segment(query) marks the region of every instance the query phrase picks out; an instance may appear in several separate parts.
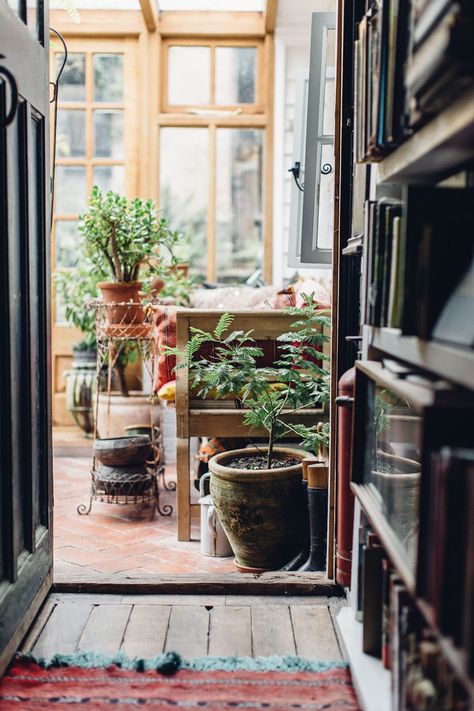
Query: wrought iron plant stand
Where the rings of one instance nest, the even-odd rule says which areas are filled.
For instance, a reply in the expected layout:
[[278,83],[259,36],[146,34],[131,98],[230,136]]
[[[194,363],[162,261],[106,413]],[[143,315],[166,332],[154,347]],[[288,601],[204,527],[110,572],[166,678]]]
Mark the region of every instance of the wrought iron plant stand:
[[[165,491],[175,491],[177,482],[166,482],[163,455],[163,436],[161,427],[157,428],[153,412],[158,402],[152,393],[149,399],[150,424],[149,431],[151,440],[148,458],[143,466],[105,466],[99,463],[95,446],[91,470],[91,480],[90,497],[88,504],[81,504],[76,508],[79,515],[88,515],[91,511],[93,502],[143,507],[152,504],[152,517],[156,511],[163,516],[170,516],[174,510],[170,504],[160,505],[160,483]],[[107,303],[95,301],[88,305],[95,309],[97,350],[96,373],[96,395],[93,439],[95,443],[99,442],[98,427],[100,392],[100,385],[103,380],[104,367],[107,366],[107,408],[109,413],[113,371],[124,348],[131,342],[135,343],[148,374],[150,382],[154,382],[156,360],[153,347],[153,307],[130,302],[122,303]]]

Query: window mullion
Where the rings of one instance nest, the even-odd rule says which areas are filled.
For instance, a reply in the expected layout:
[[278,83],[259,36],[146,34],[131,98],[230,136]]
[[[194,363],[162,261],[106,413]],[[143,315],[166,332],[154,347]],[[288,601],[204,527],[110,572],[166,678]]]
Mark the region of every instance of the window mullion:
[[216,163],[216,125],[213,123],[209,125],[210,136],[209,145],[209,192],[208,215],[208,238],[207,247],[208,261],[207,276],[209,281],[213,282],[217,281],[216,235]]
[[210,47],[211,52],[210,81],[211,94],[210,98],[212,107],[216,104],[215,91],[215,77],[216,69],[215,64],[216,48],[215,44],[211,44]]

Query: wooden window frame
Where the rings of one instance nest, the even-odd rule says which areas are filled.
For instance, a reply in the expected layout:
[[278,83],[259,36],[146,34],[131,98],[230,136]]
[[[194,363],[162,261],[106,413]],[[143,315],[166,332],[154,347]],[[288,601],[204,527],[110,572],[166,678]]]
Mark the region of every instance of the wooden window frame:
[[[264,71],[264,45],[262,39],[227,39],[217,40],[203,37],[202,39],[168,38],[162,42],[162,66],[161,79],[162,113],[190,113],[195,109],[203,110],[208,109],[212,110],[229,111],[239,110],[239,114],[264,114],[264,97],[266,93],[265,86],[266,77]],[[211,100],[209,104],[180,105],[170,104],[168,100],[169,56],[169,49],[174,46],[187,47],[208,47],[210,51],[210,80]],[[256,70],[256,101],[252,104],[219,104],[215,102],[215,88],[216,66],[215,58],[216,48],[240,48],[244,47],[255,48],[257,53]]]
[[[216,132],[220,128],[264,129],[263,154],[263,198],[262,205],[263,227],[262,241],[263,251],[263,275],[266,283],[272,283],[273,271],[273,206],[272,201],[273,167],[273,97],[274,75],[274,48],[273,35],[269,34],[264,37],[254,36],[244,38],[234,37],[216,38],[209,34],[190,38],[179,34],[161,39],[160,46],[161,82],[161,91],[159,97],[159,111],[156,123],[157,133],[157,172],[158,178],[157,191],[159,204],[160,182],[160,133],[162,128],[173,127],[187,127],[206,128],[209,132],[209,194],[208,201],[207,280],[215,283],[218,278],[216,252]],[[257,47],[257,82],[256,91],[257,103],[252,105],[243,104],[228,106],[215,104],[193,107],[169,105],[167,101],[168,73],[168,52],[169,46],[213,46],[211,58],[216,47],[250,46]],[[214,64],[211,60],[211,79],[214,71]],[[200,113],[191,113],[190,109],[199,109]],[[242,109],[239,113],[233,113],[237,107]],[[214,116],[211,111],[222,112]]]

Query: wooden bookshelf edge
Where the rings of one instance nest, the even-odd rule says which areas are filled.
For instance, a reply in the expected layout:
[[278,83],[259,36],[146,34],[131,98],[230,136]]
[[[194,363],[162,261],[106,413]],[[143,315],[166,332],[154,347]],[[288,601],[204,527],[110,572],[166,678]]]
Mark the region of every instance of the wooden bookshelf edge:
[[389,355],[434,373],[457,384],[474,390],[474,350],[436,341],[426,341],[414,336],[404,336],[398,330],[389,328],[382,328],[366,326],[369,330],[369,337],[368,341],[370,346]]
[[415,180],[424,178],[431,182],[435,182],[439,179],[460,170],[474,155],[474,89],[470,89],[443,111],[416,132],[378,164],[379,182],[396,182],[411,179]]
[[378,508],[367,491],[365,486],[361,484],[351,483],[351,490],[360,502],[363,511],[378,535],[387,554],[391,561],[410,593],[414,595],[415,583],[414,575],[404,560],[399,551],[399,546],[395,536],[392,532],[383,514]]
[[390,711],[390,672],[384,668],[382,662],[378,659],[362,652],[362,624],[354,619],[354,610],[350,607],[343,607],[336,618],[336,625],[341,637],[345,651],[345,658],[349,663],[354,684],[360,704],[365,711]]

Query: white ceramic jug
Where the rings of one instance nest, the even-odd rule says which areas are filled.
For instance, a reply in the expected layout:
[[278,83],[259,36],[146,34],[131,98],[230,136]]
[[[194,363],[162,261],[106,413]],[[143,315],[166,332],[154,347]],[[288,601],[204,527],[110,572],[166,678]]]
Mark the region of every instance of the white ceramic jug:
[[204,496],[204,482],[210,478],[211,474],[208,472],[200,478],[200,496],[199,503],[201,507],[201,544],[200,548],[203,555],[215,557],[228,557],[234,555],[225,532],[222,527],[213,504],[211,494]]

